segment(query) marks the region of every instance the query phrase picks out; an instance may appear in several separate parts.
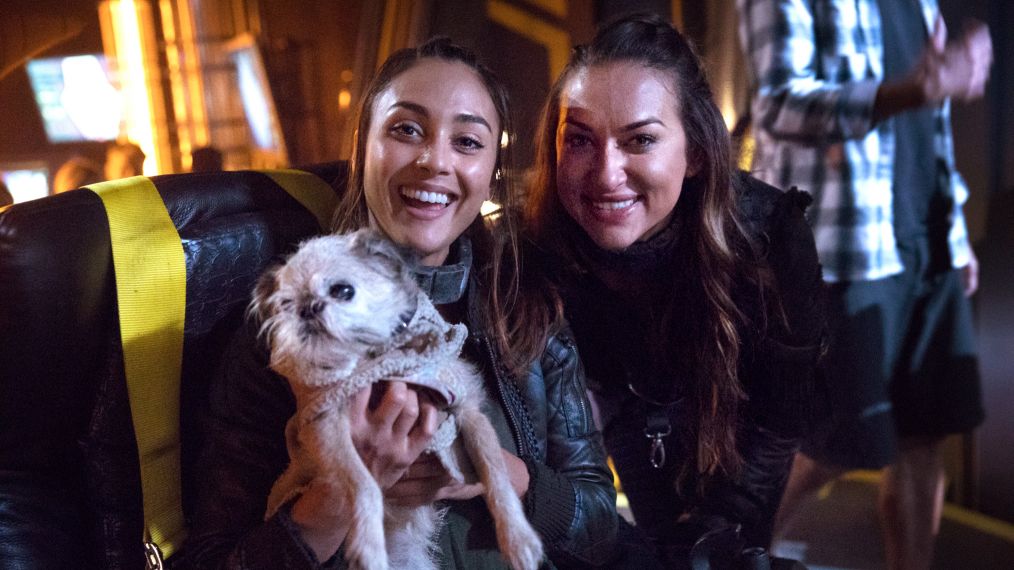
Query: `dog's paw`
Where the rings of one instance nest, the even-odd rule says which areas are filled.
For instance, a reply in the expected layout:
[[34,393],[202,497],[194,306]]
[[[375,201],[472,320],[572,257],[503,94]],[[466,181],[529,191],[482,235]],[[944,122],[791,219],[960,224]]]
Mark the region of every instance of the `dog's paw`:
[[389,562],[382,525],[380,526],[367,524],[377,521],[369,520],[358,526],[354,524],[346,538],[345,545],[346,558],[350,568],[358,570],[388,570]]
[[524,524],[515,524],[501,537],[500,544],[503,553],[513,570],[537,570],[543,558],[543,546],[540,538],[531,526],[525,520]]

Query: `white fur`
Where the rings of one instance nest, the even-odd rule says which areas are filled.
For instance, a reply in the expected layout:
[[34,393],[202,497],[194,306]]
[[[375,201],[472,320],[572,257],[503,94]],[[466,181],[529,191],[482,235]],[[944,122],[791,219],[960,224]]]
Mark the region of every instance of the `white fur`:
[[[275,483],[268,501],[267,518],[282,504],[297,496],[313,478],[329,478],[348,493],[345,504],[355,505],[350,514],[352,523],[344,544],[347,559],[353,568],[423,570],[437,567],[435,544],[443,513],[431,506],[412,509],[384,505],[382,492],[354,448],[344,404],[364,386],[358,386],[404,372],[408,380],[420,369],[432,370],[434,361],[440,364],[431,381],[444,383],[457,396],[448,409],[460,429],[456,444],[463,446],[485,489],[484,497],[495,523],[499,548],[514,570],[536,570],[543,557],[542,542],[525,517],[521,504],[513,491],[494,428],[479,408],[483,397],[482,379],[472,367],[457,356],[466,331],[462,325],[448,326],[419,291],[404,262],[403,253],[373,231],[363,230],[348,235],[319,237],[304,243],[285,265],[265,275],[258,287],[250,310],[260,314],[271,349],[271,367],[289,380],[297,401],[297,411],[287,424],[286,435],[291,464]],[[395,334],[406,315],[415,314],[405,333]],[[418,361],[427,363],[423,368],[412,368]]]

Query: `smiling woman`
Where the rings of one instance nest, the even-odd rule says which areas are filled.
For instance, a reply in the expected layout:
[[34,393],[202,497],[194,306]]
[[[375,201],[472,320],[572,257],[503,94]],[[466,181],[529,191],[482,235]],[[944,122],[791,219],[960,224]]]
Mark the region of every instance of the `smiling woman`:
[[364,178],[367,204],[374,222],[391,238],[419,252],[426,265],[441,265],[447,257],[451,243],[478,217],[482,203],[490,197],[493,170],[499,152],[500,122],[496,110],[477,73],[462,63],[431,59],[419,63],[393,80],[374,102],[377,116],[367,136]]
[[[623,249],[635,242],[644,240],[659,232],[671,219],[687,173],[686,137],[668,80],[663,73],[623,63],[614,63],[580,69],[575,72],[561,101],[556,140],[558,190],[561,202],[568,213],[600,247],[609,250]],[[630,96],[615,98],[613,85],[626,85]]]
[[[738,554],[731,545],[768,546],[772,519],[797,442],[823,409],[816,365],[822,342],[821,279],[812,236],[801,215],[807,197],[796,191],[784,193],[731,169],[729,137],[694,49],[672,25],[654,16],[629,16],[601,29],[590,45],[578,47],[550,93],[538,132],[536,162],[527,214],[533,240],[546,255],[541,264],[560,297],[584,358],[603,434],[638,526],[660,547],[669,567],[689,567],[692,547],[704,533],[742,534],[742,542],[727,540],[724,567]],[[522,305],[518,312],[539,314],[540,308]]]
[[[590,417],[583,372],[566,324],[547,307],[541,313],[551,317],[527,322],[513,319],[507,310],[520,296],[519,254],[512,216],[514,195],[509,186],[510,148],[498,144],[510,129],[506,91],[472,53],[443,39],[434,39],[417,48],[398,51],[382,65],[362,101],[348,187],[336,214],[336,230],[343,233],[371,225],[419,258],[411,272],[447,322],[468,324],[469,338],[461,355],[478,367],[490,399],[484,409],[495,429],[513,490],[522,500],[527,518],[540,536],[547,558],[539,568],[610,566],[617,555],[615,495],[600,436]],[[311,481],[300,494],[263,520],[269,488],[287,466],[286,423],[297,407],[287,381],[267,369],[267,354],[256,333],[260,325],[253,317],[224,358],[228,364],[213,385],[206,443],[198,469],[202,486],[187,552],[198,568],[315,568],[365,564],[354,552],[343,551],[353,508],[347,490],[327,479]],[[457,482],[432,454],[421,454],[432,440],[441,411],[437,399],[406,381],[378,382],[352,398],[347,408],[353,445],[384,494],[385,503],[413,507],[440,501],[446,512],[433,557],[434,567],[457,569],[507,568],[495,544],[502,539],[479,495],[481,485]],[[506,207],[495,225],[487,225],[479,213],[484,200],[492,198]]]

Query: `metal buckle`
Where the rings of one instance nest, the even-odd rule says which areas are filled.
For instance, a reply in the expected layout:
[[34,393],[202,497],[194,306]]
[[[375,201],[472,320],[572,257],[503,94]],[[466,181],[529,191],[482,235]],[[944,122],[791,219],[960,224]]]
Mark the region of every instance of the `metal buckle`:
[[644,429],[644,433],[647,438],[652,440],[651,448],[649,458],[652,467],[658,469],[662,468],[665,464],[666,460],[666,456],[663,439],[671,433],[671,426],[666,425],[664,430],[650,430],[647,428]]
[[147,570],[164,570],[163,557],[161,552],[157,545],[150,541],[144,541],[144,547]]
[[671,434],[672,428],[666,410],[681,400],[680,398],[668,403],[655,401],[640,394],[632,383],[628,383],[628,390],[643,401],[646,407],[646,421],[647,425],[644,429],[644,435],[652,441],[649,460],[653,468],[660,469],[665,465],[666,456],[663,439]]

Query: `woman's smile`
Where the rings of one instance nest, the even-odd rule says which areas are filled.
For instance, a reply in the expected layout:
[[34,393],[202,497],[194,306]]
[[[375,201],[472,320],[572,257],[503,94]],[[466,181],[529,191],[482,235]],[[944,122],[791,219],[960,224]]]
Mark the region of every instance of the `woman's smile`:
[[452,197],[448,194],[437,191],[432,191],[416,189],[412,189],[407,187],[403,187],[399,190],[404,199],[405,198],[407,204],[411,207],[426,207],[432,210],[436,205],[443,209],[452,201]]
[[399,187],[399,192],[407,212],[414,217],[425,220],[435,220],[448,213],[452,205],[460,198],[443,187],[426,184],[417,184],[415,185],[403,185]]
[[583,202],[596,210],[608,212],[625,212],[629,210],[642,199],[637,196],[631,196],[633,197],[619,198],[587,197],[582,198]]
[[374,104],[375,122],[368,133],[364,174],[364,189],[372,220],[392,240],[417,252],[425,265],[440,265],[446,260],[451,244],[478,218],[482,203],[490,196],[500,134],[500,126],[494,105],[478,75],[464,64],[433,59],[420,62],[391,81],[390,86],[379,94]]
[[691,173],[686,157],[686,138],[678,112],[679,104],[665,77],[655,70],[643,66],[616,63],[590,67],[577,72],[563,90],[556,145],[558,158],[556,178],[560,202],[568,213],[598,246],[608,250],[622,250],[657,233],[671,217],[681,193],[684,178]]

